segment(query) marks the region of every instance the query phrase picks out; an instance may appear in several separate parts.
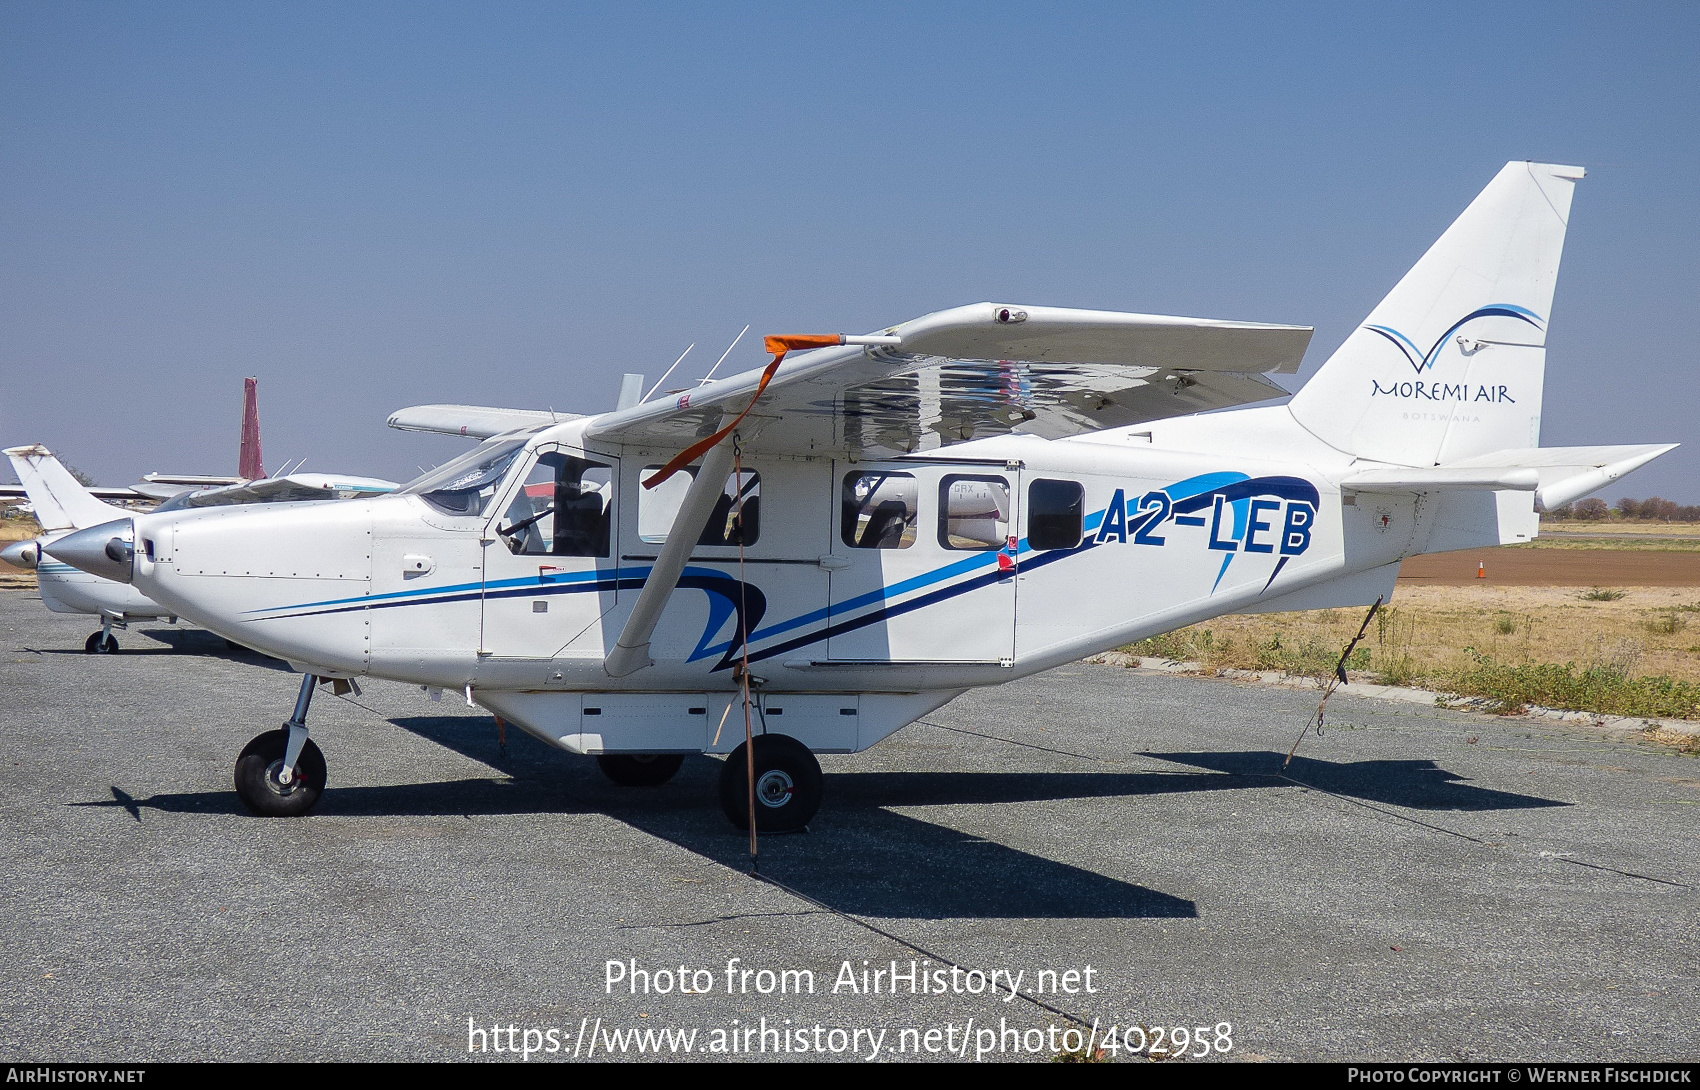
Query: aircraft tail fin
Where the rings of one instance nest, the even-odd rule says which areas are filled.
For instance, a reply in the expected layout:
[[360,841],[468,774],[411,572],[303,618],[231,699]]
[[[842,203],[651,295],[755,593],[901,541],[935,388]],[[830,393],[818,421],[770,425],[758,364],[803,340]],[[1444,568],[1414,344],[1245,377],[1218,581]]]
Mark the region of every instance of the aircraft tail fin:
[[263,465],[260,428],[257,403],[257,378],[249,377],[244,380],[244,406],[239,457],[239,476],[251,480],[264,479],[266,475]]
[[1408,466],[1448,464],[1499,450],[1538,447],[1547,328],[1575,182],[1586,174],[1581,168],[1529,162],[1509,162],[1290,402],[1290,411],[1302,426],[1333,447],[1366,459]]
[[73,477],[48,449],[40,445],[8,449],[4,451],[27,494],[43,529],[49,531],[87,528],[125,516],[126,512],[95,497]]

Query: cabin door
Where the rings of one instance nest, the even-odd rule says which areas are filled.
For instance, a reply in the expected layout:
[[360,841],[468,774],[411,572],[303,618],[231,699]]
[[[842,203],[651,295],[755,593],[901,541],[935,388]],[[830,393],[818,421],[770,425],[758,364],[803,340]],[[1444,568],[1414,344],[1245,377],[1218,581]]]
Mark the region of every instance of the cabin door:
[[616,595],[613,498],[617,493],[615,459],[564,448],[537,451],[517,486],[506,496],[485,533],[481,656],[549,660],[613,607]]
[[1019,471],[1002,465],[900,463],[839,465],[836,474],[838,497],[833,540],[827,654],[831,661],[974,663],[1013,664],[1016,594],[1014,535],[1020,489]]

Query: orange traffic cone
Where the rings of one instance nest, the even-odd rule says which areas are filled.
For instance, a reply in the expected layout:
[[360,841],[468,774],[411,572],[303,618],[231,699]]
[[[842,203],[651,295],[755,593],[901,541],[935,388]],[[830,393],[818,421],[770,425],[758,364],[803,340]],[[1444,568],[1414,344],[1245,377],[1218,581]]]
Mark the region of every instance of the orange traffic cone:
[[1479,561],[1478,572],[1476,578],[1481,579],[1486,579],[1485,568],[1485,563]]

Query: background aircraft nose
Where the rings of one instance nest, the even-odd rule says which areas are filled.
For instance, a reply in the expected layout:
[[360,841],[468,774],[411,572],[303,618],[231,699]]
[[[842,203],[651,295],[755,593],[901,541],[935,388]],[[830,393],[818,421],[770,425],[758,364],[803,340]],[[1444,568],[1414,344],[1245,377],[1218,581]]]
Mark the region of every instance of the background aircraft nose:
[[134,529],[132,520],[126,518],[82,530],[44,546],[43,550],[47,555],[88,573],[119,582],[130,583],[133,578],[133,551]]
[[28,570],[36,568],[40,557],[40,541],[35,539],[12,543],[0,551],[0,560],[12,566]]

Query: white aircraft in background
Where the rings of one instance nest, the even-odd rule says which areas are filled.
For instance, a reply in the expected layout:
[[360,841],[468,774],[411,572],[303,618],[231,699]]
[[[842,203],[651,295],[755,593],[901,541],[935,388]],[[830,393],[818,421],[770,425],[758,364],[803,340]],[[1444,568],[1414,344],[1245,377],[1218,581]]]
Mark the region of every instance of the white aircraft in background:
[[43,603],[53,612],[89,614],[100,618],[101,628],[85,641],[86,652],[116,653],[120,648],[112,630],[140,620],[158,619],[177,620],[175,611],[157,603],[130,584],[89,574],[50,557],[44,547],[73,532],[129,515],[130,511],[104,501],[102,496],[136,501],[161,500],[154,512],[243,504],[339,499],[388,493],[399,485],[374,478],[309,472],[266,478],[260,451],[255,381],[248,378],[240,463],[244,473],[254,473],[256,479],[150,474],[131,488],[91,489],[80,484],[52,453],[40,444],[4,450],[45,533],[33,539],[12,543],[0,551],[0,561],[35,572]]
[[289,662],[305,675],[289,722],[252,740],[235,763],[238,794],[259,814],[306,813],[325,787],[326,765],[305,724],[315,683],[371,676],[451,689],[558,748],[598,756],[608,776],[624,784],[664,783],[688,753],[725,753],[720,802],[733,823],[771,830],[801,827],[822,802],[818,752],[860,752],[969,688],[1012,680],[1221,614],[1370,605],[1390,598],[1402,559],[1415,554],[1530,540],[1540,511],[1594,491],[1673,446],[1538,447],[1546,333],[1577,167],[1509,163],[1289,404],[1195,415],[1282,394],[1263,374],[1296,371],[1312,331],[1301,327],[988,303],[934,313],[866,336],[769,337],[772,364],[661,400],[585,417],[440,405],[400,411],[391,424],[489,438],[389,497],[307,507],[164,511],[117,520],[49,544],[49,556],[136,587],[187,619]]

